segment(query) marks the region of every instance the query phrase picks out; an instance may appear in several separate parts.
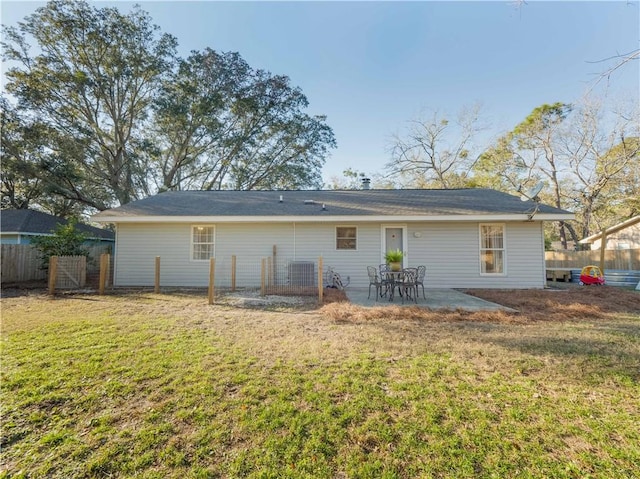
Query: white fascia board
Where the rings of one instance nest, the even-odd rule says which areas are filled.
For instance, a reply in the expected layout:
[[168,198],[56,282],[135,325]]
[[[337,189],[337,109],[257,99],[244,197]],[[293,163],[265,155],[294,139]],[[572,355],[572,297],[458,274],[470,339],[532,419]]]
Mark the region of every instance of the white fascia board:
[[[108,216],[92,217],[92,221],[100,223],[243,223],[329,223],[341,222],[345,223],[382,222],[390,223],[399,222],[487,222],[504,221],[530,221],[527,214],[513,214],[501,215],[477,214],[475,215],[446,215],[402,216],[380,215],[360,216],[356,215],[350,216],[334,216],[330,215],[316,216]],[[575,214],[537,214],[532,221],[557,221],[575,219]]]

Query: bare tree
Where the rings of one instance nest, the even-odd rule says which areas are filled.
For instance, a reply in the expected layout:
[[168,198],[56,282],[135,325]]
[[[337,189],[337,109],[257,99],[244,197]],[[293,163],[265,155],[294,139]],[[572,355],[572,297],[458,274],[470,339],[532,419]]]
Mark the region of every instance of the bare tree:
[[[578,207],[579,215],[578,221],[583,237],[616,222],[622,213],[620,206],[638,201],[637,197],[640,193],[637,182],[640,171],[640,118],[637,105],[609,112],[605,111],[601,100],[586,97],[578,106],[570,121],[566,126],[562,141],[564,153],[568,158],[575,185],[569,193]],[[634,214],[632,209],[628,214]]]
[[479,119],[480,107],[476,106],[463,108],[452,123],[446,116],[436,111],[431,113],[428,117],[411,121],[406,133],[395,136],[391,148],[391,161],[386,165],[389,177],[398,177],[406,183],[415,187],[434,187],[447,189],[465,186],[476,159],[474,139],[482,129]]
[[609,80],[612,74],[621,68],[630,63],[636,60],[640,59],[640,49],[636,49],[629,52],[612,56],[592,63],[612,62],[614,63],[607,68],[598,76],[597,83],[605,79]]

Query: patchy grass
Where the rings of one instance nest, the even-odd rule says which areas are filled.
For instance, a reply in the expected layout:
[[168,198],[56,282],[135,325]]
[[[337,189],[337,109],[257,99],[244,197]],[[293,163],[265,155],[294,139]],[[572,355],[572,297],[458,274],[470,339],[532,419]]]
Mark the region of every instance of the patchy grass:
[[630,478],[640,474],[640,434],[636,425],[640,403],[640,318],[636,292],[608,298],[595,289],[588,294],[550,291],[507,293],[499,301],[494,292],[474,292],[480,296],[519,309],[521,314],[442,312],[390,307],[366,310],[337,301],[315,311],[306,307],[270,311],[207,305],[203,294],[154,294],[142,292],[111,296],[65,295],[52,299],[38,294],[2,299],[2,477],[91,478],[95,477],[190,478],[238,477],[479,478],[487,477]]

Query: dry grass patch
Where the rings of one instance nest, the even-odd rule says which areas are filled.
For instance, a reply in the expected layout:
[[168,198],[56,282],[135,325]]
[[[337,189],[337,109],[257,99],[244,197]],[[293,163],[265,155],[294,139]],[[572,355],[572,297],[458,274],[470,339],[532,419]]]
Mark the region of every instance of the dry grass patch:
[[321,313],[336,321],[357,321],[391,320],[438,322],[456,321],[489,322],[518,323],[525,322],[526,318],[516,314],[502,311],[485,311],[445,310],[430,310],[415,306],[403,306],[389,305],[373,307],[364,307],[341,302],[327,304],[320,309]]
[[571,287],[560,289],[530,290],[475,290],[465,291],[469,294],[516,309],[531,321],[556,321],[571,320],[600,319],[612,314],[631,314],[640,312],[640,292],[614,287]]
[[566,289],[522,290],[466,290],[465,293],[517,310],[517,313],[500,311],[430,310],[421,307],[403,306],[364,307],[342,303],[349,300],[338,297],[326,302],[320,312],[337,321],[363,321],[403,319],[417,320],[426,322],[459,321],[508,323],[522,323],[544,321],[578,321],[602,319],[619,314],[637,314],[640,310],[640,292],[610,287],[585,287],[579,288],[571,287]]

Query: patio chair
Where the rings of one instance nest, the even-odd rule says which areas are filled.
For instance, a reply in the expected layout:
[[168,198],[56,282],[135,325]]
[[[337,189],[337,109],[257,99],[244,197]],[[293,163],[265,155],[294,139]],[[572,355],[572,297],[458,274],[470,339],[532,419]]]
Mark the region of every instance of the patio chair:
[[416,289],[417,291],[417,286],[421,286],[423,293],[423,298],[426,299],[425,291],[424,286],[424,281],[426,273],[426,266],[422,265],[421,265],[417,267],[416,285]]
[[417,268],[403,268],[400,284],[401,293],[403,303],[405,299],[412,300],[417,303],[418,290],[417,287]]
[[367,266],[367,270],[369,278],[369,290],[368,299],[370,299],[371,286],[375,286],[376,290],[376,302],[378,298],[382,296],[382,291],[383,283],[379,276],[375,267],[371,266]]
[[390,270],[389,265],[385,263],[379,265],[379,269],[380,277],[384,290],[381,294],[381,298],[387,295],[391,286],[392,282],[388,280],[387,274]]

